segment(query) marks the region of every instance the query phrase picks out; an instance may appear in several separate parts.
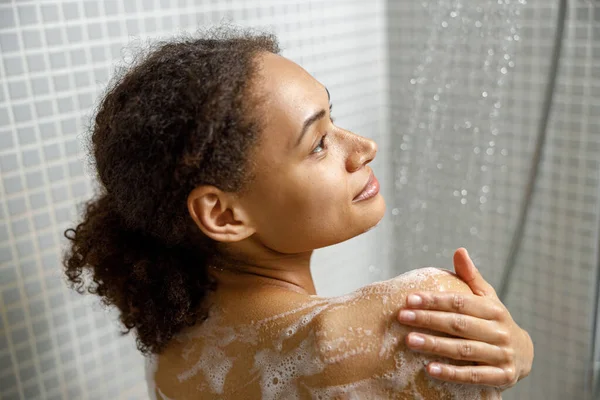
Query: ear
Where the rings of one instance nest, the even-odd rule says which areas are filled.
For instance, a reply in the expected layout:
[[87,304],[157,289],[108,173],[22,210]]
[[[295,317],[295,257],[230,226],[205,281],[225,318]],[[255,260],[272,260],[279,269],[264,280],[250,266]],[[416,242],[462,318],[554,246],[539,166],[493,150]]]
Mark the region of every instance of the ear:
[[188,208],[190,215],[197,225],[205,235],[216,241],[229,243],[243,240],[255,233],[255,228],[251,225],[250,220],[242,207],[233,194],[225,192],[211,185],[204,185],[196,188],[189,194],[187,202]]

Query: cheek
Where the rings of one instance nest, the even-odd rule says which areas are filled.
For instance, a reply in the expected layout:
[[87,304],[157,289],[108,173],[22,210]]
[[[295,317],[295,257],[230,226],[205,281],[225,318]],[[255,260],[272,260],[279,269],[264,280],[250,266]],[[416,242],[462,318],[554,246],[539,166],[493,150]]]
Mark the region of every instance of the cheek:
[[338,235],[347,230],[352,218],[351,211],[351,201],[345,177],[332,168],[319,170],[318,173],[309,173],[290,181],[290,185],[281,186],[281,195],[273,198],[273,202],[269,201],[273,213],[269,219],[273,224],[270,228],[272,238],[285,242],[294,241],[296,245],[301,246],[305,245],[312,248],[327,245],[332,241],[336,241]]
[[261,241],[270,248],[285,253],[305,251],[329,245],[344,240],[357,223],[351,202],[352,193],[348,186],[348,180],[345,170],[335,163],[323,162],[285,173],[273,173],[257,185],[251,200],[253,217]]
[[326,168],[318,168],[313,171],[309,171],[295,179],[294,192],[290,198],[294,207],[299,213],[303,214],[307,217],[314,217],[326,220],[330,217],[337,215],[347,209],[349,200],[349,195],[346,177],[339,170],[336,166],[330,166]]

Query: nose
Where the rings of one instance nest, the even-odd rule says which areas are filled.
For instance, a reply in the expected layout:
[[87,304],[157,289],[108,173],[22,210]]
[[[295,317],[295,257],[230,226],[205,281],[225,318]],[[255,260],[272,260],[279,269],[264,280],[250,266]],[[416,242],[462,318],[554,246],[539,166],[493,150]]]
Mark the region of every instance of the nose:
[[350,138],[349,153],[346,162],[346,167],[349,172],[354,172],[370,162],[375,158],[378,148],[377,144],[373,140],[354,134],[349,134],[353,137]]

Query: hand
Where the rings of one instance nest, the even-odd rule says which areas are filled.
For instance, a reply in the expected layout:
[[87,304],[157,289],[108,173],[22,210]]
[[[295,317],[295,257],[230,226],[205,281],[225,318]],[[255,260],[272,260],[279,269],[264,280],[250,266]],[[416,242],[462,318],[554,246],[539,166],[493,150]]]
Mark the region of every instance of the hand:
[[407,299],[407,308],[414,312],[415,319],[404,319],[407,310],[401,310],[399,319],[403,324],[447,333],[459,338],[450,338],[412,332],[407,337],[407,345],[412,349],[453,359],[476,362],[474,366],[459,366],[437,363],[429,363],[426,368],[429,374],[438,379],[446,381],[492,386],[504,389],[514,386],[518,381],[529,374],[533,360],[533,344],[528,333],[517,325],[506,308],[499,299],[494,289],[481,275],[464,248],[457,250],[454,256],[454,266],[457,275],[470,286],[473,294],[444,292],[412,292]]

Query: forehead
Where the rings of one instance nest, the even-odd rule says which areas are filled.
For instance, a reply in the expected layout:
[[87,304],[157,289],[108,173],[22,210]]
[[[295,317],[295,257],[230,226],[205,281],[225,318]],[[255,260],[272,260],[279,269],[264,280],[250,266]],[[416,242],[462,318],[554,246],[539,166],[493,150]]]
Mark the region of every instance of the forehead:
[[271,53],[262,53],[259,57],[259,67],[257,89],[265,100],[266,111],[268,119],[292,119],[297,124],[301,125],[306,117],[323,107],[323,101],[327,102],[327,94],[323,86],[305,70],[300,66],[287,58]]

